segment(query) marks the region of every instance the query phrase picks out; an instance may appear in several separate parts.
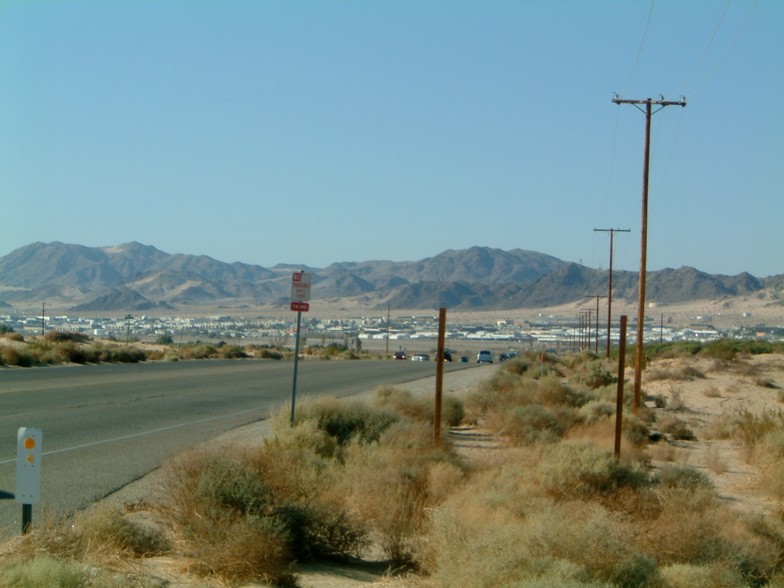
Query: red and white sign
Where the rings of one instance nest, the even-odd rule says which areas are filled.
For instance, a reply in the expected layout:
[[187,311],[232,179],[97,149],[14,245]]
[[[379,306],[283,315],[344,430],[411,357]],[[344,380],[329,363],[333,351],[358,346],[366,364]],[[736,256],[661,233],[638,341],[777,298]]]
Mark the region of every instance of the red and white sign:
[[291,297],[291,302],[306,302],[310,300],[311,274],[303,271],[304,272],[294,272],[292,276]]
[[307,312],[309,309],[309,302],[305,302],[291,301],[291,310],[294,311]]

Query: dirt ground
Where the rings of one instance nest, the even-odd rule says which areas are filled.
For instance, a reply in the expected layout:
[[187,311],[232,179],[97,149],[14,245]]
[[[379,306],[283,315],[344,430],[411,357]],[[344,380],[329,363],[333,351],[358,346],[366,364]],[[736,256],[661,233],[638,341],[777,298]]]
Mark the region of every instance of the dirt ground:
[[[747,461],[747,452],[732,439],[717,438],[715,432],[720,421],[744,409],[755,414],[782,409],[781,396],[784,392],[784,354],[746,357],[732,363],[694,357],[658,360],[650,363],[643,375],[644,404],[655,411],[658,425],[678,419],[693,433],[693,439],[676,439],[668,434],[648,448],[653,468],[665,463],[690,465],[703,472],[712,480],[721,498],[733,507],[745,512],[766,513],[779,505],[762,491],[760,483],[761,472]],[[380,555],[356,566],[344,567],[323,564],[302,566],[296,570],[302,588],[366,588],[372,586],[399,586],[404,584],[386,575],[386,567]],[[185,564],[172,556],[143,560],[144,571],[166,581],[170,588],[204,588],[218,586],[187,576]],[[473,390],[482,381],[490,377],[497,366],[484,366],[445,374],[444,393],[460,396]],[[496,452],[502,444],[485,433],[468,428],[457,431],[457,445],[475,458],[481,459],[482,453]],[[122,490],[109,499],[125,503],[154,498],[157,472],[145,479]],[[264,422],[231,433],[215,442],[226,443],[264,434]],[[433,377],[402,386],[417,394],[430,394],[435,390]],[[244,588],[264,585],[252,582]]]
[[[741,511],[760,513],[769,512],[779,505],[765,494],[760,486],[761,472],[748,462],[748,451],[733,439],[720,439],[716,433],[721,420],[745,410],[758,416],[766,411],[781,412],[784,392],[784,356],[775,354],[763,354],[744,358],[729,364],[710,359],[665,359],[652,362],[643,375],[643,389],[648,397],[647,404],[655,407],[657,395],[664,399],[666,407],[657,409],[657,421],[661,423],[673,418],[683,421],[694,434],[693,440],[666,440],[648,448],[655,464],[667,461],[689,465],[709,476],[722,499]],[[686,380],[663,377],[680,374],[685,366],[704,376]]]

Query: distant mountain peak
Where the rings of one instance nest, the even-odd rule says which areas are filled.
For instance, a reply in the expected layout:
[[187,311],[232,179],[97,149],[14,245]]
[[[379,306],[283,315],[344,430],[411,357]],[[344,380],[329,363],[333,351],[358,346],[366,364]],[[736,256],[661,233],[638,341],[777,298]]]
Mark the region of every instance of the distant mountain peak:
[[[411,261],[344,261],[320,269],[300,264],[278,264],[269,269],[253,264],[221,262],[206,255],[168,254],[152,246],[133,241],[109,247],[90,247],[61,243],[32,243],[0,258],[0,279],[5,303],[55,299],[77,310],[112,311],[186,308],[190,305],[213,305],[225,308],[281,303],[289,297],[292,272],[303,270],[313,273],[312,298],[332,299],[360,297],[365,305],[376,299],[380,305],[398,308],[434,308],[442,306],[466,310],[545,307],[572,302],[607,289],[607,273],[537,252],[520,249],[506,250],[477,245],[463,250],[448,249],[432,257]],[[662,303],[751,293],[764,288],[766,283],[780,284],[780,276],[761,281],[746,273],[735,276],[712,276],[689,267],[649,273],[648,284],[649,299]],[[614,289],[619,297],[636,298],[637,273],[614,272]]]

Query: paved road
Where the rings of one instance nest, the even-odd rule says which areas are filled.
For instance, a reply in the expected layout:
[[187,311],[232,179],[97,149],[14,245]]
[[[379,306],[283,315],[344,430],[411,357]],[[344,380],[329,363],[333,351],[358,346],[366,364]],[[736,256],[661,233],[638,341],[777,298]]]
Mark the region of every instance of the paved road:
[[[228,361],[204,361],[0,370],[0,493],[14,493],[17,429],[23,425],[43,429],[42,503],[34,508],[34,520],[43,513],[59,515],[75,511],[148,473],[176,453],[233,428],[265,418],[273,410],[290,402],[293,371],[292,362],[236,360]],[[297,400],[320,395],[345,396],[365,392],[381,385],[400,383],[434,375],[435,363],[380,361],[305,361],[299,363]],[[17,532],[21,525],[21,506],[13,500],[0,500],[0,535]],[[446,364],[446,371],[465,368],[472,364]]]

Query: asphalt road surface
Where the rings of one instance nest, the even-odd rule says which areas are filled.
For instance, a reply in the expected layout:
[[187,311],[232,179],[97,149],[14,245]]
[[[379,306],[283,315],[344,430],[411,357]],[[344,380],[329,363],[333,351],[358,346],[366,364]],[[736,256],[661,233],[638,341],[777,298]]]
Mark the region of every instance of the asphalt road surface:
[[[43,442],[41,503],[33,507],[33,523],[44,514],[58,516],[71,513],[111,493],[155,469],[173,455],[233,428],[263,419],[283,405],[290,406],[293,380],[293,362],[250,360],[211,360],[199,361],[0,370],[0,497],[0,533],[3,537],[20,531],[22,505],[10,498],[15,491],[17,429],[24,426],[43,429]],[[379,361],[299,361],[296,402],[320,395],[341,397],[366,392],[382,385],[392,385],[434,375],[435,362]],[[473,364],[445,364],[445,371],[467,368]]]

